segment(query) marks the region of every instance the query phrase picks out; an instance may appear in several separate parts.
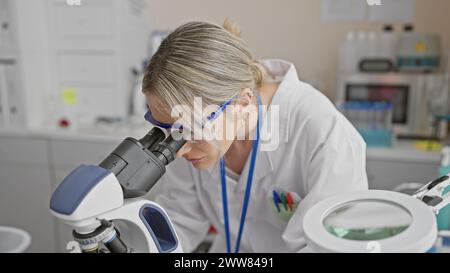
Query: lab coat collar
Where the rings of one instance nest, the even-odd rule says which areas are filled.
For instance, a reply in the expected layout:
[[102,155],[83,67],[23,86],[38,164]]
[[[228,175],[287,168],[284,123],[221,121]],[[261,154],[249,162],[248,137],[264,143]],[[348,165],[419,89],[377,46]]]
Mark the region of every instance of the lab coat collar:
[[[292,92],[298,92],[298,84],[300,81],[295,67],[292,63],[278,59],[267,59],[259,61],[266,69],[268,74],[267,76],[269,80],[271,79],[277,81],[281,80],[278,88],[272,99],[271,106],[278,106],[279,112],[279,120],[274,120],[279,123],[279,131],[280,143],[288,141],[289,118],[290,118],[291,107],[295,107],[295,105],[291,105],[290,100]],[[272,128],[272,119],[266,117],[264,124],[265,128]],[[263,132],[267,132],[267,130],[263,130]],[[270,107],[269,109],[269,115],[270,113]]]
[[[269,174],[274,170],[273,164],[268,152],[263,151],[259,151],[256,158],[254,174],[253,179],[253,184],[254,182],[262,179]],[[250,158],[246,163],[240,177],[235,191],[244,192],[247,184],[249,170]],[[220,174],[220,166],[218,161],[213,167],[208,169],[209,174],[214,181],[219,181],[215,186],[220,187],[220,183],[221,179]],[[229,187],[228,190],[232,190]]]
[[[259,61],[267,69],[269,80],[281,81],[277,90],[272,100],[271,106],[275,105],[279,105],[279,120],[268,118],[271,113],[271,109],[269,106],[269,110],[264,119],[262,133],[268,132],[267,128],[273,128],[271,122],[279,122],[279,145],[283,142],[287,142],[288,138],[289,110],[290,105],[289,102],[289,94],[298,82],[299,80],[295,66],[291,63],[281,60],[273,59]],[[270,151],[265,150],[261,150],[261,145],[265,144],[267,141],[260,143],[260,148],[257,155],[254,174],[254,182],[263,178],[269,174],[274,170],[272,159],[270,155]],[[243,192],[246,187],[250,160],[247,161],[239,180],[237,189]],[[220,173],[219,162],[213,167],[208,170],[208,174],[212,177],[213,181],[220,181]],[[220,186],[219,182],[217,185]]]

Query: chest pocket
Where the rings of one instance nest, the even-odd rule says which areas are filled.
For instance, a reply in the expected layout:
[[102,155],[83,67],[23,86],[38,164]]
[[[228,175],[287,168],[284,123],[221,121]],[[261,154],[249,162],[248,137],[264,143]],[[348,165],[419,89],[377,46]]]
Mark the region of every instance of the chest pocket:
[[287,224],[296,211],[301,200],[300,196],[295,192],[286,190],[277,186],[273,186],[266,194],[266,201],[269,207],[270,207],[270,211],[278,223]]
[[285,190],[272,184],[264,189],[258,197],[258,200],[255,200],[251,215],[248,215],[248,220],[257,223],[265,224],[268,223],[278,228],[284,229],[296,210],[301,200],[300,196],[296,193]]

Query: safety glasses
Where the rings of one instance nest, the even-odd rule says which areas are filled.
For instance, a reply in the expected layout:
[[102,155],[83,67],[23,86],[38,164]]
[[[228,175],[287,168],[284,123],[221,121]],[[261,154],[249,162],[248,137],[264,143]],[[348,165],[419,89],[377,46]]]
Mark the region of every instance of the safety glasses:
[[[150,110],[150,108],[145,115],[144,117],[146,121],[153,125],[163,129],[169,130],[172,129],[179,130],[183,130],[183,126],[181,124],[173,123],[174,124],[168,123],[164,123],[159,121],[154,118]],[[227,106],[228,106],[234,101],[235,97],[234,97],[223,104],[215,111],[208,115],[207,119],[207,123],[213,122],[216,119],[220,116],[220,114],[224,112]],[[206,123],[202,124],[202,128],[204,128],[206,124],[204,124]]]

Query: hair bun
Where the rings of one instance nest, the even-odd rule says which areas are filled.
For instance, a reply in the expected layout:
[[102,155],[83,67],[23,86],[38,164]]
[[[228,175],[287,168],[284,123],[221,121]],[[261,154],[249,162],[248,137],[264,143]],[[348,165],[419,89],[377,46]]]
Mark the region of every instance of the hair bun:
[[264,69],[261,64],[257,62],[253,62],[250,67],[251,67],[252,73],[254,77],[255,83],[258,86],[262,84],[264,80],[265,75],[264,74]]
[[227,18],[226,18],[223,24],[224,29],[228,31],[229,33],[238,38],[241,38],[241,31],[240,27],[236,24],[232,22]]

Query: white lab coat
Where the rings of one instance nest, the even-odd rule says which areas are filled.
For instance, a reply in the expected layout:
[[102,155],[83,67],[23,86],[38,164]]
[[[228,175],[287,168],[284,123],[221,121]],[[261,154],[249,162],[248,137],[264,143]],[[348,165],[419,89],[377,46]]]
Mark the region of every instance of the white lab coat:
[[[257,155],[252,191],[241,246],[241,252],[299,252],[306,246],[302,225],[302,220],[307,210],[320,200],[335,194],[350,191],[367,189],[368,185],[365,166],[365,155],[366,145],[356,130],[325,96],[311,86],[299,80],[294,65],[281,60],[266,60],[261,62],[270,73],[281,77],[281,83],[273,98],[271,106],[279,105],[279,144],[274,151],[259,151]],[[173,222],[185,252],[192,252],[205,237],[212,224],[218,231],[210,252],[226,252],[225,240],[219,164],[206,171],[197,170],[184,159],[177,159],[168,169],[161,182],[162,189],[156,200],[167,212]],[[227,179],[231,243],[234,250],[238,229],[249,166],[248,161],[237,184]],[[301,199],[297,208],[289,220],[281,220],[271,206],[273,189],[296,193]],[[268,117],[270,113],[270,109],[264,121],[263,132],[272,125]]]

